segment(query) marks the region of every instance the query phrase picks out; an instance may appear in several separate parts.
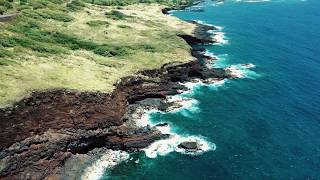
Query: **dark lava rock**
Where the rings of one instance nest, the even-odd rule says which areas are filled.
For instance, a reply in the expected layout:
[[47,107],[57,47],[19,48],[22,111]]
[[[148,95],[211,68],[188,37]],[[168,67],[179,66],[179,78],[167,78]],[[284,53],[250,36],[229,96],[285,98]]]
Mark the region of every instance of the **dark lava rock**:
[[166,123],[159,123],[154,126],[156,127],[161,127],[168,126],[170,124]]
[[199,149],[199,146],[197,142],[191,141],[189,142],[188,140],[187,142],[183,142],[178,145],[179,148],[185,149],[190,151],[191,150],[195,150],[195,151]]

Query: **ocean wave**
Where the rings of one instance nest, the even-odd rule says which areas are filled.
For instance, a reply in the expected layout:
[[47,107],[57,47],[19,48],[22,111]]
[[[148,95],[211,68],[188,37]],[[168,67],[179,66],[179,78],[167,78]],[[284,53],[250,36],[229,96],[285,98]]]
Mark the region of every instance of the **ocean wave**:
[[219,57],[212,52],[211,52],[208,50],[207,49],[204,53],[205,56],[209,56],[213,58],[214,59],[218,59]]
[[207,49],[204,53],[205,56],[208,56],[213,58],[215,60],[213,61],[206,62],[207,67],[210,68],[223,68],[227,66],[228,64],[227,65],[227,60],[228,54],[221,54],[217,55],[212,52],[208,50]]
[[150,121],[150,115],[153,113],[159,112],[159,110],[153,109],[149,110],[143,110],[142,115],[140,118],[135,118],[135,120],[136,126],[140,127],[144,127],[149,125],[151,124]]
[[[205,152],[216,149],[216,145],[207,141],[204,137],[200,136],[196,136],[180,135],[174,132],[171,127],[172,125],[168,123],[164,122],[151,122],[150,117],[153,113],[164,113],[157,110],[147,110],[143,115],[138,125],[143,126],[149,125],[155,127],[163,134],[168,134],[171,136],[166,139],[156,141],[149,146],[143,150],[148,158],[155,158],[159,155],[164,156],[172,152],[178,152],[183,154],[194,155],[199,155]],[[182,110],[190,109],[192,103],[186,105],[185,102],[188,101],[193,101],[195,104],[194,100],[190,100],[189,98],[180,97],[176,96],[169,97],[169,101],[174,102],[184,102],[183,105],[184,105],[183,109],[177,108],[180,110],[167,112],[168,114],[173,112],[177,113],[179,112],[183,112]],[[182,148],[177,147],[183,142],[196,142],[199,148],[195,151],[189,152]]]
[[169,110],[168,112],[172,113],[176,113],[181,112],[183,115],[190,116],[189,112],[190,113],[196,113],[200,111],[198,107],[199,102],[195,99],[181,96],[182,95],[177,95],[173,96],[169,96],[168,95],[167,100],[169,103],[172,103],[176,104],[172,107],[170,108],[169,106]]
[[[176,152],[184,154],[193,155],[198,155],[211,150],[215,150],[216,145],[207,141],[204,137],[200,136],[195,136],[181,135],[173,131],[171,124],[164,122],[151,122],[151,115],[154,113],[181,113],[181,115],[186,116],[192,117],[199,110],[198,105],[198,101],[192,98],[186,97],[182,95],[176,95],[172,96],[167,96],[167,103],[173,104],[173,106],[168,112],[164,112],[157,110],[146,110],[142,117],[137,122],[138,125],[143,126],[149,125],[150,126],[155,127],[163,134],[170,134],[169,138],[160,140],[153,143],[149,146],[143,150],[148,158],[155,158],[160,155],[160,156],[164,156],[172,152]],[[191,152],[179,147],[179,143],[180,144],[184,142],[196,142],[198,146],[197,150]]]
[[204,87],[204,86],[212,89],[216,89],[226,83],[227,79],[210,79],[205,82],[201,81],[203,80],[198,79],[191,82],[181,83],[179,83],[189,89],[183,92],[182,92],[180,96],[192,96],[193,94],[196,90],[198,88]]
[[217,45],[224,45],[229,43],[229,42],[226,37],[224,32],[216,32],[214,33],[213,34],[213,38],[215,42],[214,44]]
[[212,30],[208,30],[207,32],[211,34],[212,34],[212,38],[214,39],[215,43],[212,44],[219,45],[223,45],[228,44],[229,41],[227,39],[224,32],[222,32],[220,31],[224,28],[221,26],[210,24],[200,20],[193,20],[199,24],[210,26],[214,27],[216,29]]
[[85,169],[85,173],[82,175],[81,179],[86,180],[95,180],[100,179],[103,175],[105,171],[105,169],[109,169],[112,168],[121,162],[126,160],[129,159],[129,155],[130,156],[127,152],[123,151],[119,151],[107,150],[104,155],[90,166]]
[[261,76],[254,71],[250,69],[257,67],[253,64],[249,63],[250,64],[243,64],[231,65],[225,68],[225,69],[229,71],[232,76],[238,78],[249,78],[254,79],[259,77]]
[[[144,149],[143,149],[147,157],[151,158],[155,158],[158,156],[164,156],[172,152],[176,152],[184,154],[193,155],[199,155],[205,152],[209,151],[213,151],[216,149],[216,145],[213,143],[208,142],[206,139],[200,136],[183,136],[176,133],[173,133],[168,125],[164,130],[163,127],[156,127],[161,131],[165,130],[164,131],[163,133],[167,133],[167,135],[169,131],[170,137],[167,139],[165,139],[157,141],[153,143],[148,147]],[[197,142],[199,148],[195,151],[190,152],[182,148],[179,148],[179,144],[183,143],[184,142]]]
[[209,33],[212,32],[210,33],[217,31],[218,30],[219,31],[223,29],[223,27],[221,26],[210,24],[205,22],[201,20],[193,20],[197,23],[200,24],[214,27],[216,30],[210,30],[208,31]]

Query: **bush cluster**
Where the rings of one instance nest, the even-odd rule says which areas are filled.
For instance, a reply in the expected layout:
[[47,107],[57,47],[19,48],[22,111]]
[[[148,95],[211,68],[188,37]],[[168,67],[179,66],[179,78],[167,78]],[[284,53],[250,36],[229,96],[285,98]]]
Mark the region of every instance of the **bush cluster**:
[[78,11],[82,10],[85,6],[85,4],[79,0],[72,0],[71,2],[67,3],[67,4],[66,6],[69,11]]
[[125,15],[125,14],[121,12],[116,10],[111,10],[113,11],[107,12],[105,13],[106,17],[110,18],[114,20],[123,20],[132,16]]
[[104,25],[108,27],[110,24],[109,22],[100,20],[93,20],[91,21],[87,21],[89,22],[85,23],[91,27],[98,27]]

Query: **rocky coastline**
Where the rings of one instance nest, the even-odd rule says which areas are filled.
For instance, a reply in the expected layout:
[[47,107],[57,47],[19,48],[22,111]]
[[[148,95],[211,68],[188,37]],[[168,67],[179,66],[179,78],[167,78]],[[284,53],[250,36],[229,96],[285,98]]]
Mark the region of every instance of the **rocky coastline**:
[[[220,80],[233,77],[227,70],[219,68],[207,68],[202,60],[214,60],[206,56],[203,49],[193,49],[192,54],[198,60],[193,60],[187,63],[177,63],[167,64],[158,69],[141,71],[135,75],[123,78],[119,80],[114,91],[110,94],[98,92],[81,92],[64,89],[57,89],[41,92],[34,92],[28,97],[8,108],[0,109],[0,179],[63,179],[63,177],[76,177],[83,173],[79,164],[89,164],[108,149],[134,152],[146,147],[158,140],[168,138],[169,134],[163,134],[155,127],[145,126],[140,128],[132,123],[132,115],[142,101],[148,99],[157,99],[152,104],[158,104],[157,108],[166,109],[171,105],[163,101],[167,96],[177,94],[186,88],[179,83],[199,79],[205,81],[209,79]],[[187,35],[178,35],[191,45],[213,43],[214,41],[207,31],[215,28],[211,26],[192,22],[198,24],[193,36]],[[148,108],[150,104],[144,107]]]

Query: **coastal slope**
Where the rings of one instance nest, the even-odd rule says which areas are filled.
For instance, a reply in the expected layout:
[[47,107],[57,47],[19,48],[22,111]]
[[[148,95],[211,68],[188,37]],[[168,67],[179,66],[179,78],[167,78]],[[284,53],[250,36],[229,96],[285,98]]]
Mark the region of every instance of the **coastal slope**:
[[[70,13],[71,20],[67,22],[62,22],[51,19],[41,22],[41,33],[28,22],[24,21],[26,17],[22,15],[8,24],[1,24],[5,29],[3,38],[13,38],[2,41],[2,51],[9,53],[5,58],[8,63],[2,66],[1,71],[6,76],[2,76],[1,103],[7,107],[0,109],[1,128],[0,135],[0,177],[4,179],[35,179],[54,178],[61,179],[68,176],[75,178],[81,170],[72,175],[73,171],[67,171],[70,159],[76,159],[79,155],[88,156],[95,152],[95,157],[104,149],[121,150],[131,152],[137,151],[160,139],[168,138],[169,134],[162,134],[157,128],[148,126],[138,127],[134,125],[127,119],[128,107],[142,100],[149,98],[156,98],[165,99],[167,95],[174,95],[185,89],[178,83],[199,79],[206,80],[210,79],[219,80],[232,77],[223,69],[210,69],[203,63],[198,63],[207,57],[203,55],[203,50],[192,50],[191,45],[201,43],[213,43],[207,31],[215,27],[198,24],[194,22],[183,22],[173,17],[162,14],[162,5],[153,4],[147,5],[138,4],[121,7],[93,5],[87,5],[82,10]],[[67,42],[58,40],[50,41],[46,44],[40,41],[42,45],[61,46],[62,53],[53,54],[51,50],[40,51],[34,48],[38,43],[31,47],[16,38],[23,38],[27,41],[40,37],[33,33],[45,34],[47,38],[55,38],[63,33],[72,33],[72,39],[70,34],[61,36],[71,41],[71,45]],[[27,27],[24,32],[16,31],[15,27]],[[88,42],[94,42],[98,47],[92,48]],[[81,159],[74,164],[81,164],[86,160]],[[108,26],[104,21],[106,17],[108,21]],[[50,28],[50,33],[43,31]],[[113,45],[111,49],[107,44]],[[9,55],[16,52],[15,56]]]
[[114,88],[114,84],[121,78],[135,73],[141,70],[157,68],[169,62],[187,62],[193,59],[190,55],[190,47],[176,34],[191,34],[195,28],[194,24],[184,22],[174,17],[163,15],[160,10],[166,6],[157,4],[135,4],[127,6],[105,6],[87,3],[67,3],[61,0],[48,0],[44,1],[32,1],[28,4],[22,5],[15,1],[11,3],[12,9],[8,10],[7,14],[19,14],[12,21],[0,22],[0,78],[0,107],[5,107],[29,95],[35,90],[43,90],[55,88],[65,88],[86,91],[98,91],[110,93]]

